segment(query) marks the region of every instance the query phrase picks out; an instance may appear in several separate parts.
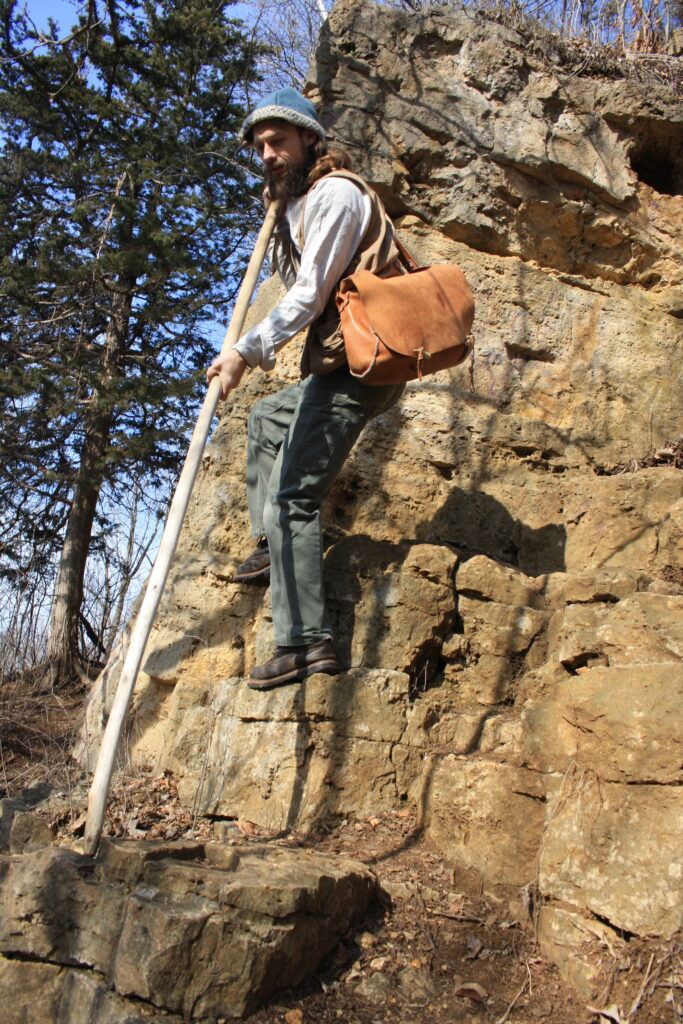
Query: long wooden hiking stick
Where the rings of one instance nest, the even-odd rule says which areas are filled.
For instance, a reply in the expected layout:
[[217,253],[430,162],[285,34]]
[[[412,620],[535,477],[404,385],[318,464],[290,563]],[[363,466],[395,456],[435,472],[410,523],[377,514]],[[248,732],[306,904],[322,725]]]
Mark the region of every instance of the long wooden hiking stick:
[[[85,854],[94,855],[99,843],[108,793],[120,738],[142,658],[175,552],[180,532],[220,394],[219,378],[214,378],[209,385],[190,443],[186,458],[170,508],[159,550],[150,575],[142,604],[136,619],[110,715],[105,729],[89,796],[85,832],[81,847]],[[233,314],[220,353],[225,355],[239,338],[278,214],[279,203],[272,203],[269,209],[260,232],[235,304]]]

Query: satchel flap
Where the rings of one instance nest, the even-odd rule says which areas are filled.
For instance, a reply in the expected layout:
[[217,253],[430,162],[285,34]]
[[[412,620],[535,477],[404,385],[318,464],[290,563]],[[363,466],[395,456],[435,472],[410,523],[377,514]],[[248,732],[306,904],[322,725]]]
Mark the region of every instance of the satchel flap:
[[434,354],[465,340],[470,333],[474,314],[474,299],[461,269],[454,265],[440,264],[414,271],[410,274],[382,279],[369,271],[360,271],[344,279],[340,285],[339,306],[345,293],[356,290],[362,303],[368,322],[387,347],[403,355],[413,356],[421,350],[425,353]]

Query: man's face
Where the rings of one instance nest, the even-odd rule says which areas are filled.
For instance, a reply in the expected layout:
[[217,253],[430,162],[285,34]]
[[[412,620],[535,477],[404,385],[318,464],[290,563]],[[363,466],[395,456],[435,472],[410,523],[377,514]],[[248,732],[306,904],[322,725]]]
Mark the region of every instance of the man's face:
[[252,135],[252,145],[262,160],[265,168],[268,191],[272,199],[288,199],[304,194],[307,190],[307,176],[314,159],[311,147],[315,142],[317,137],[313,131],[300,129],[286,121],[278,120],[269,120],[258,123],[254,128]]

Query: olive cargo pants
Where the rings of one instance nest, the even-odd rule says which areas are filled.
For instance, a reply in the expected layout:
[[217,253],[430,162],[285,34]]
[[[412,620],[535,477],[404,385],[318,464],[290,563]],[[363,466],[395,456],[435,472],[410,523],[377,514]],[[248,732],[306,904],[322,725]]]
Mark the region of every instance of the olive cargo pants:
[[257,402],[249,416],[247,448],[247,495],[253,536],[267,536],[270,547],[272,602],[275,643],[279,646],[303,646],[331,636],[324,605],[320,506],[364,426],[373,418],[391,407],[401,395],[405,385],[367,386],[354,379],[345,366],[330,373],[311,376]]

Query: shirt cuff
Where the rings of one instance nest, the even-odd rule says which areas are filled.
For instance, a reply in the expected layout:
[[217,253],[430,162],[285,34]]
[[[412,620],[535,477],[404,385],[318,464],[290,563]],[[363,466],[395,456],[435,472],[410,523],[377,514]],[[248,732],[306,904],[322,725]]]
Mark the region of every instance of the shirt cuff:
[[245,335],[234,345],[234,349],[240,354],[250,368],[253,369],[259,365],[261,357],[260,345],[256,346],[250,336],[251,332]]
[[259,365],[264,371],[272,370],[275,365],[275,352],[273,342],[269,331],[260,324],[248,332],[238,341],[234,347],[252,369]]

